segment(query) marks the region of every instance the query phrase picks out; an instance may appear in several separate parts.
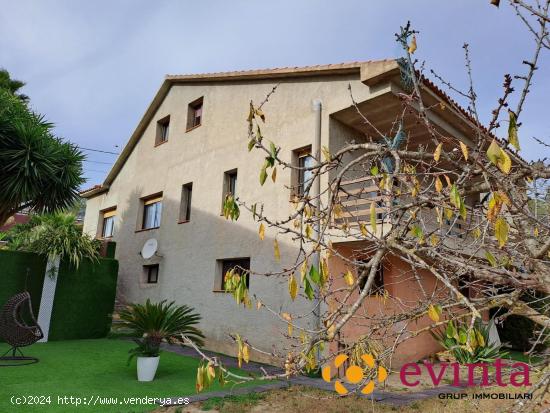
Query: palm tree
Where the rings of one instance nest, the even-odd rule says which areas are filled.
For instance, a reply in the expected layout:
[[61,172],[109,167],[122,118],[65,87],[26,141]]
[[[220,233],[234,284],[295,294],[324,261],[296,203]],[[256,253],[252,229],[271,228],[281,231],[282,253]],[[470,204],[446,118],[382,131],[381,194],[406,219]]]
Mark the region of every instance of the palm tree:
[[17,225],[10,230],[7,235],[9,239],[8,245],[9,249],[33,252],[45,256],[51,261],[58,259],[66,259],[77,268],[82,260],[86,258],[96,260],[99,256],[99,242],[88,235],[83,233],[75,221],[75,215],[70,213],[59,213],[36,215],[32,216],[28,223]]
[[17,93],[19,89],[21,89],[26,83],[18,80],[16,80],[11,78],[9,73],[6,69],[0,68],[0,89],[4,89],[8,91],[12,94],[16,96],[22,101],[26,103],[28,102],[29,98],[26,94]]
[[33,114],[22,101],[10,92],[0,88],[0,224],[4,223],[12,214],[25,209],[31,209],[36,212],[51,212],[72,206],[78,197],[79,186],[85,181],[82,177],[82,163],[85,157],[74,145],[64,142],[52,134],[52,124],[44,121],[43,117]]
[[136,349],[130,350],[130,358],[136,355],[158,356],[160,349],[160,345],[162,341],[172,342],[178,340],[182,334],[195,343],[202,346],[204,337],[201,331],[194,326],[198,324],[201,318],[199,314],[195,313],[194,309],[185,305],[179,306],[175,306],[174,302],[166,303],[166,300],[156,303],[152,303],[148,298],[145,304],[132,304],[119,313],[119,317],[122,322],[116,327],[130,329],[134,335],[141,338],[135,340],[138,345]]

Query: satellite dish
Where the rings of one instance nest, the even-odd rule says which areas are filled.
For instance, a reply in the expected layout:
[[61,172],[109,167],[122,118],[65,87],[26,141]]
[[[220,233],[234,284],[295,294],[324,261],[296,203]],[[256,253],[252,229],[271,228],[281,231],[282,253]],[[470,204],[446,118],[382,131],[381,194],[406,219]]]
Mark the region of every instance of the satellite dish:
[[141,250],[141,254],[144,259],[148,259],[154,256],[156,253],[158,249],[158,243],[156,239],[155,238],[151,238],[146,241]]

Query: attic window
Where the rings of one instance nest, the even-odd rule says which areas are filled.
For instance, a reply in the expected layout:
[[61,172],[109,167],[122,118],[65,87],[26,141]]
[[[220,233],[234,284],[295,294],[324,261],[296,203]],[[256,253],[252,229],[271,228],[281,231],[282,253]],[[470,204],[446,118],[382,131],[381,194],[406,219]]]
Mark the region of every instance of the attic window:
[[190,103],[188,107],[187,127],[187,131],[195,128],[201,125],[202,121],[203,103],[203,97],[200,98]]
[[168,115],[157,122],[157,129],[156,133],[155,146],[159,145],[168,141],[169,131],[170,116]]

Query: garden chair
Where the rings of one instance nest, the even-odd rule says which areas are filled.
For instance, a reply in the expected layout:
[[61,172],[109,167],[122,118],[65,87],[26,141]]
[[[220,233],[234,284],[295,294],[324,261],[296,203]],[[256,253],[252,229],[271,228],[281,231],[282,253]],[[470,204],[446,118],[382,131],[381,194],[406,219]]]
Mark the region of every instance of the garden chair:
[[[32,310],[30,294],[26,291],[12,296],[5,304],[0,312],[0,338],[9,344],[12,347],[0,357],[0,367],[9,366],[16,366],[37,363],[39,358],[24,356],[19,348],[30,345],[35,343],[43,337],[43,333],[36,321]],[[23,313],[26,309],[26,314]]]

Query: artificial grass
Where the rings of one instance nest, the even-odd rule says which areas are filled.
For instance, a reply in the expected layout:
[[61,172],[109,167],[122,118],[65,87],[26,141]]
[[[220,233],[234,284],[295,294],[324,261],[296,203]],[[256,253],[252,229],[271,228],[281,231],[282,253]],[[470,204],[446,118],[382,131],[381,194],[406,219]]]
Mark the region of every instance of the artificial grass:
[[[40,362],[32,365],[15,367],[0,367],[0,412],[143,412],[155,410],[158,405],[152,404],[125,404],[123,398],[164,397],[187,397],[195,394],[196,373],[199,359],[188,357],[165,351],[161,353],[160,363],[154,382],[138,382],[136,372],[136,360],[127,366],[128,350],[136,345],[129,341],[110,339],[93,339],[38,343],[24,349],[24,354],[39,357]],[[11,396],[50,396],[50,403],[15,406],[10,401]],[[118,398],[117,403],[109,405],[94,405],[84,404],[97,397],[104,398]],[[81,397],[80,406],[58,403],[58,396]],[[215,391],[223,388],[216,381],[207,391]],[[9,347],[4,343],[0,343],[0,355]],[[231,389],[231,382],[224,389]],[[254,381],[239,386],[254,384]]]

